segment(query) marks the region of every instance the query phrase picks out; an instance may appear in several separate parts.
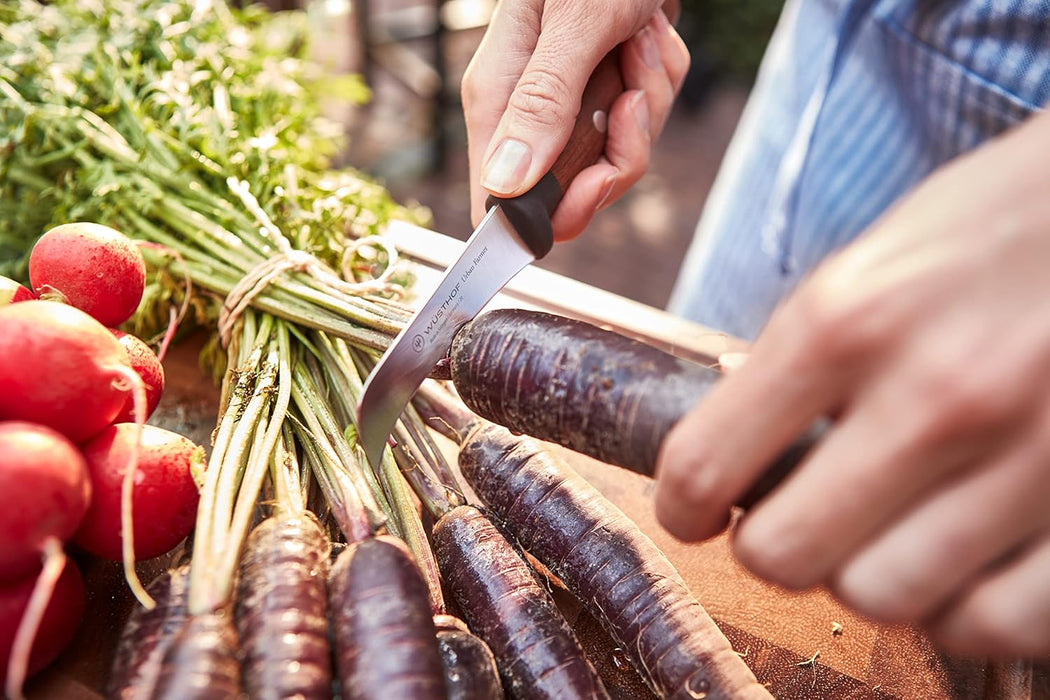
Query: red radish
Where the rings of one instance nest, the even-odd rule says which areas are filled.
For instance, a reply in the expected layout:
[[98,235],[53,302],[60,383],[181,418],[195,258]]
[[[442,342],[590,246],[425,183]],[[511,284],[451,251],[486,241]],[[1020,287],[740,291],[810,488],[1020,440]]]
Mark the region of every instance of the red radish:
[[89,222],[78,222],[61,225],[51,229],[38,239],[29,256],[29,276],[33,290],[44,297],[66,302],[88,313],[104,325],[114,327],[126,321],[136,310],[143,294],[145,279],[144,257],[132,239],[109,227]]
[[[135,559],[150,558],[170,551],[189,534],[195,522],[199,492],[191,472],[191,461],[201,458],[202,449],[183,435],[155,426],[144,425],[131,499],[127,506],[140,517],[133,518],[132,542]],[[88,466],[93,492],[92,503],[72,541],[87,551],[98,556],[118,561],[122,558],[124,542],[122,523],[129,520],[123,512],[122,492],[130,454],[136,447],[136,425],[129,423],[111,425],[81,447]]]
[[41,575],[32,572],[20,578],[0,583],[0,668],[7,679],[6,697],[19,697],[23,679],[39,671],[56,659],[73,638],[81,622],[85,607],[85,591],[82,575],[72,560],[65,557],[59,548],[58,555]]
[[[131,367],[125,350],[109,330],[84,312],[65,304],[43,300],[34,300],[0,308],[0,419],[18,419],[41,423],[57,429],[75,442],[83,442],[105,429],[123,408],[129,388],[135,401],[136,417],[146,414],[146,395],[142,380]],[[139,581],[134,566],[132,536],[125,539],[124,570],[132,591],[143,604],[150,608],[153,603]],[[139,432],[136,428],[132,448],[126,452],[125,522],[130,522],[131,480],[136,473]]]
[[145,398],[141,379],[132,369],[125,350],[107,329],[82,311],[67,305],[51,301],[33,300],[0,308],[0,420],[25,420],[53,427],[77,444],[95,435],[114,420],[126,403],[129,389]]
[[91,486],[85,461],[78,449],[65,437],[48,427],[20,421],[0,422],[0,493],[7,495],[7,501],[0,513],[0,581],[17,579],[39,567],[45,542],[51,537],[67,542],[76,530],[89,506],[91,495]]
[[0,307],[10,304],[29,300],[35,298],[35,295],[28,289],[14,280],[6,277],[0,276]]
[[[110,329],[127,353],[131,366],[142,379],[146,392],[146,413],[143,419],[147,419],[152,415],[158,404],[164,391],[165,383],[164,369],[159,358],[147,344],[136,336],[116,329]],[[123,409],[114,420],[114,422],[134,422],[133,400],[129,396]]]

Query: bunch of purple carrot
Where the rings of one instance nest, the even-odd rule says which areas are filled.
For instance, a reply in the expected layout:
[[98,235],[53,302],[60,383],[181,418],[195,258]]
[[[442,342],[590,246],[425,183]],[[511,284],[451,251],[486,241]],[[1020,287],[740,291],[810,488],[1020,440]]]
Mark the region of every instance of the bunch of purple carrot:
[[[108,695],[119,698],[602,698],[612,696],[551,591],[566,588],[602,626],[657,698],[770,697],[665,556],[635,524],[540,441],[514,433],[473,413],[479,390],[508,398],[524,386],[493,378],[465,379],[459,368],[502,362],[520,382],[549,361],[517,366],[523,356],[498,358],[493,352],[527,312],[481,317],[467,329],[472,335],[486,329],[486,342],[453,345],[454,388],[430,379],[401,417],[379,469],[371,470],[355,440],[354,408],[376,355],[318,330],[307,330],[248,309],[228,350],[229,364],[195,531],[181,560],[148,586],[157,607],[136,610],[127,623],[111,674]],[[468,381],[487,382],[464,403]],[[561,322],[555,317],[528,315],[530,323]],[[444,456],[458,451],[457,469]]]

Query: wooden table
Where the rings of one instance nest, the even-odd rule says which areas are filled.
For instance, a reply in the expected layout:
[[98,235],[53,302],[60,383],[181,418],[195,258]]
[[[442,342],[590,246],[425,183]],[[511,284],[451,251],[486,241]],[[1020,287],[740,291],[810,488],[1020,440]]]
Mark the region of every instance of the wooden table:
[[[682,544],[663,531],[653,517],[651,480],[552,446],[643,529],[664,551],[758,677],[779,698],[898,698],[933,699],[1050,697],[1046,664],[1036,665],[1034,685],[1031,665],[955,659],[943,655],[912,628],[879,626],[842,607],[823,590],[792,594],[768,585],[743,570],[731,556],[726,534],[701,544]],[[722,352],[744,349],[742,342],[654,309],[534,267],[523,271],[491,305],[537,308],[580,318],[647,341],[688,359],[710,363]],[[33,698],[98,698],[119,627],[133,604],[118,565],[85,559],[82,563],[90,587],[88,615],[75,641],[49,671],[34,680],[29,690]],[[218,408],[218,390],[197,365],[198,338],[177,345],[165,360],[168,388],[153,421],[209,446]],[[566,594],[557,595],[560,603],[616,697],[643,698],[649,694],[595,621]],[[389,233],[417,270],[419,290],[428,291],[463,243],[410,225],[395,225]],[[144,578],[157,571],[163,560],[141,564]]]

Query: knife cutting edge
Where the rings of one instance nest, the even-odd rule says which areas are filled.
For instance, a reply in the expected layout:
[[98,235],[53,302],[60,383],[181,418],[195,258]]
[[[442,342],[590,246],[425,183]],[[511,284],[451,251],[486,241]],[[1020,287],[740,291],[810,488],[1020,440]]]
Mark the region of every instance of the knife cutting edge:
[[469,238],[459,259],[448,268],[433,293],[396,337],[368,377],[357,407],[357,436],[370,464],[377,469],[393,428],[406,404],[439,360],[445,356],[457,330],[477,315],[522,268],[547,254],[554,244],[550,218],[573,178],[583,169],[595,163],[604,151],[607,115],[614,101],[623,91],[618,46],[597,65],[581,98],[581,107],[567,145],[549,172],[529,192],[511,199],[489,197],[487,214]]

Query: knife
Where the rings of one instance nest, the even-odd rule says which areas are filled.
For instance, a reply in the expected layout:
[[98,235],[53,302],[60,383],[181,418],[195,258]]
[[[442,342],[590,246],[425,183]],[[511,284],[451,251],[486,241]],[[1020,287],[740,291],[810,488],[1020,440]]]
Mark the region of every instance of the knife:
[[477,315],[520,270],[548,253],[554,244],[550,218],[570,183],[580,171],[596,162],[604,151],[607,116],[614,101],[623,91],[618,46],[598,63],[581,98],[581,108],[566,146],[549,172],[531,190],[515,198],[488,197],[486,215],[468,239],[461,255],[447,270],[430,297],[395,338],[367,379],[356,410],[358,439],[370,464],[377,469],[394,425],[419,386],[446,353],[457,330]]

